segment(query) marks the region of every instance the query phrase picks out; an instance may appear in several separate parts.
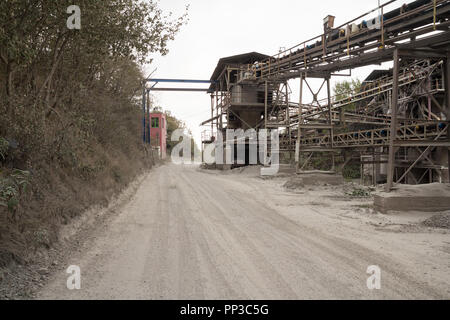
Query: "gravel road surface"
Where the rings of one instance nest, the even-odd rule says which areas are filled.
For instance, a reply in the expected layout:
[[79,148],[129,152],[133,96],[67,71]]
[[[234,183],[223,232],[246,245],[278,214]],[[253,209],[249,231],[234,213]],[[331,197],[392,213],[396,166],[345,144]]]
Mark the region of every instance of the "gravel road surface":
[[[329,197],[311,189],[295,193],[282,189],[283,179],[264,180],[259,177],[243,174],[208,172],[193,167],[168,164],[155,169],[143,180],[135,195],[106,223],[96,230],[96,234],[88,238],[79,250],[68,254],[67,263],[38,294],[38,299],[364,299],[422,298],[429,299],[450,299],[450,237],[448,232],[429,232],[423,229],[405,231],[387,223],[386,216],[370,213],[355,201]],[[67,274],[64,270],[69,264],[81,267],[81,290],[68,290],[66,286]],[[371,264],[381,268],[381,290],[368,290],[366,282],[369,276],[366,271]]]

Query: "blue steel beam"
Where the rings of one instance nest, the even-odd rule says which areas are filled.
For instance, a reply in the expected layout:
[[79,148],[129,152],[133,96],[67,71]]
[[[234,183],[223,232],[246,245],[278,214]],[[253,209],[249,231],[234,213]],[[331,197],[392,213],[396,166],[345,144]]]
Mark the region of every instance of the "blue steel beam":
[[148,79],[145,81],[150,82],[157,82],[166,83],[196,83],[209,84],[214,83],[217,81],[205,80],[198,80],[180,79]]
[[157,88],[151,87],[153,88],[148,89],[148,91],[160,91],[177,92],[175,91],[184,92],[190,92],[188,91],[195,92],[206,92],[210,90],[206,88],[205,89],[197,88]]
[[143,113],[142,126],[143,124],[142,136],[143,142],[146,143],[147,132],[146,115],[146,91],[144,88],[143,92],[142,101],[142,109]]
[[168,91],[177,92],[175,91],[182,92],[209,92],[209,89],[195,88],[158,88],[156,87],[158,83],[185,83],[204,84],[208,84],[215,83],[218,81],[204,80],[181,79],[147,79],[146,82],[149,83],[153,83],[153,85],[149,88],[147,88],[147,92],[152,91]]

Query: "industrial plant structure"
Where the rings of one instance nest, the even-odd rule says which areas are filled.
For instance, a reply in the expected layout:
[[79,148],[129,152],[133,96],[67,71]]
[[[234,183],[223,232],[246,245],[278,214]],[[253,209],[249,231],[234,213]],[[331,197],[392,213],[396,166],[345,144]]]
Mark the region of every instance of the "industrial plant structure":
[[[355,158],[361,163],[363,175],[370,177],[372,183],[386,183],[386,189],[390,191],[395,183],[417,184],[435,182],[449,182],[450,142],[450,20],[450,0],[419,0],[387,10],[395,1],[390,1],[336,28],[333,15],[326,17],[322,34],[273,56],[268,56],[254,52],[221,59],[211,78],[211,117],[201,124],[208,127],[202,138],[204,145],[216,142],[217,132],[225,133],[225,129],[280,129],[280,151],[295,158],[297,173],[302,173],[311,159],[317,154],[329,158],[331,171],[336,172]],[[393,70],[374,70],[357,91],[344,96],[331,96],[330,79],[334,76],[343,76],[341,72],[393,60]],[[300,79],[300,101],[291,102],[288,80]],[[335,164],[336,156],[343,158],[339,169]],[[315,87],[310,79],[321,79],[319,87]],[[305,101],[307,89],[314,101]]]

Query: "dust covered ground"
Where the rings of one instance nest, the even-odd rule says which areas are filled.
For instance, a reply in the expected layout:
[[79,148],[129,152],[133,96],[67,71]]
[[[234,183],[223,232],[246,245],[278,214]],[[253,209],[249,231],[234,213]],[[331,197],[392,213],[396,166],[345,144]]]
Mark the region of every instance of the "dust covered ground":
[[[60,255],[45,281],[45,286],[32,294],[39,299],[364,299],[450,299],[450,233],[448,229],[425,223],[437,215],[413,212],[384,215],[375,213],[372,207],[372,197],[364,192],[354,192],[355,186],[349,184],[337,186],[303,186],[284,188],[288,177],[282,176],[266,179],[260,178],[256,167],[226,173],[170,164],[157,168],[141,179],[133,196],[127,197],[102,219],[81,219],[64,232],[65,253]],[[70,264],[81,267],[81,290],[69,291],[66,286],[67,276],[66,269]],[[381,268],[381,290],[367,289],[367,267],[375,264]]]

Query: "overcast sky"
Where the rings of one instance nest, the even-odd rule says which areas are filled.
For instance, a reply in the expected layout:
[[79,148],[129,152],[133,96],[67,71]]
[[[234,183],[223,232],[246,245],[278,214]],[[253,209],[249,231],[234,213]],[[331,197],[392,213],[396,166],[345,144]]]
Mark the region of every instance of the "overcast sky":
[[[277,54],[282,47],[289,48],[318,35],[323,31],[323,18],[329,14],[336,16],[335,27],[343,24],[378,6],[378,0],[342,0],[338,1],[328,0],[307,1],[291,0],[162,0],[160,5],[163,10],[179,15],[183,13],[185,6],[189,4],[189,22],[169,45],[170,52],[166,57],[154,56],[154,63],[146,68],[147,75],[157,67],[157,71],[152,77],[161,78],[194,79],[209,80],[220,58],[254,51],[269,55]],[[210,97],[205,93],[187,93],[160,92],[154,93],[155,103],[184,121],[192,131],[197,142],[200,141],[201,131],[207,129],[198,127],[201,122],[210,118]],[[379,65],[353,70],[352,77],[363,80],[372,70],[381,68]],[[292,92],[291,101],[298,101],[299,80],[290,81]],[[408,1],[396,1],[389,9],[393,9]],[[343,77],[337,77],[332,81],[342,81]],[[384,64],[383,69],[390,66]]]

